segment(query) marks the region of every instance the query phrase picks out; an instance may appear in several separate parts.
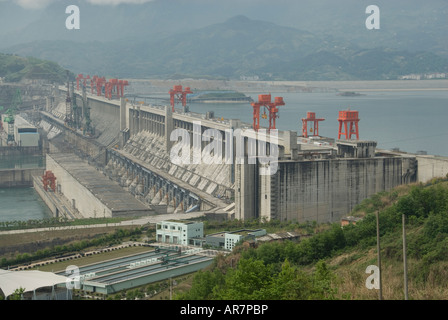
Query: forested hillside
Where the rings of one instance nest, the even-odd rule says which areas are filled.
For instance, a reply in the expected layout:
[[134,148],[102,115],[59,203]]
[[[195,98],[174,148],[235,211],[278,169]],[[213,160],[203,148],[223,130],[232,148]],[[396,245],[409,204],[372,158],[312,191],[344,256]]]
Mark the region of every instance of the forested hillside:
[[401,186],[389,192],[383,192],[365,200],[351,213],[364,218],[355,225],[350,225],[342,228],[338,222],[323,228],[325,230],[299,242],[279,242],[262,244],[256,248],[236,247],[232,254],[218,259],[210,270],[198,272],[194,279],[191,291],[177,295],[177,299],[374,299],[378,299],[378,291],[366,288],[365,283],[368,276],[365,271],[368,265],[377,265],[376,250],[376,212],[379,212],[380,237],[382,264],[383,299],[403,299],[403,279],[402,214],[406,215],[407,223],[406,227],[409,289],[409,299],[442,299],[448,297],[448,179],[438,179],[427,185]]
[[4,78],[4,82],[19,82],[26,79],[43,79],[51,82],[62,83],[66,80],[66,70],[61,67],[56,63],[31,57],[25,57],[9,54],[4,54],[0,53],[0,77]]

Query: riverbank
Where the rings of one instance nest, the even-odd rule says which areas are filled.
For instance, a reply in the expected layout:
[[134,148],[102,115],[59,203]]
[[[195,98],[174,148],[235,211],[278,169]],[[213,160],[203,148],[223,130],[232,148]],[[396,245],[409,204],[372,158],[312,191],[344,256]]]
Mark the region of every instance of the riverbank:
[[153,93],[165,93],[174,85],[189,86],[193,92],[205,90],[232,90],[244,93],[257,93],[264,92],[269,93],[292,92],[327,92],[350,91],[448,91],[448,80],[444,79],[430,80],[383,80],[361,81],[255,81],[221,80],[190,79],[174,80],[143,79],[129,79],[131,86],[130,90],[137,92],[143,91]]

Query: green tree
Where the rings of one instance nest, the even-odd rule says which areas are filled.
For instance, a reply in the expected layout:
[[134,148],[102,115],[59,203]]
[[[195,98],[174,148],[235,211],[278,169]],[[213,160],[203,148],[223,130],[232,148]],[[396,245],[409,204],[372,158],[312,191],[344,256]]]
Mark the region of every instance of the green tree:
[[265,265],[261,260],[247,259],[240,259],[240,260],[236,269],[230,269],[226,276],[224,289],[217,293],[216,296],[218,299],[229,300],[253,300],[264,299],[266,294],[265,290],[270,286],[272,279],[272,265]]
[[21,300],[22,298],[23,293],[25,292],[25,288],[20,287],[14,291],[9,297],[9,300]]

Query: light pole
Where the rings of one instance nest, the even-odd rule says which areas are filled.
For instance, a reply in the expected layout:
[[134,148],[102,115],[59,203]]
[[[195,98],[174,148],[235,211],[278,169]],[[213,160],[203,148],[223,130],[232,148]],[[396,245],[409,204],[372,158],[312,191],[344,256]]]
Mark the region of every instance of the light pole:
[[382,289],[381,270],[381,265],[380,248],[380,244],[379,225],[379,214],[378,210],[376,214],[377,232],[377,255],[379,274],[379,300],[382,300]]
[[407,269],[407,264],[406,245],[406,233],[405,226],[406,218],[405,214],[402,214],[402,218],[403,238],[403,255],[404,275],[404,288],[405,300],[408,300],[408,288]]

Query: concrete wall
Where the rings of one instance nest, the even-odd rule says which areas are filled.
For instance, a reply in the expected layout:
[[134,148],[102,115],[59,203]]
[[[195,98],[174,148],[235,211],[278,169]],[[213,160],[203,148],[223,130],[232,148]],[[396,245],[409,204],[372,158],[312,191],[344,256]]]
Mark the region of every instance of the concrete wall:
[[52,213],[54,217],[59,217],[61,212],[62,213],[64,212],[63,211],[59,209],[57,204],[55,200],[53,199],[54,197],[49,192],[44,190],[42,185],[41,178],[36,176],[33,179],[33,186],[34,188],[41,198],[45,203]]
[[16,141],[17,145],[25,147],[38,147],[39,145],[39,134],[37,133],[17,133],[16,137]]
[[260,216],[267,219],[292,220],[303,222],[307,221],[328,222],[338,221],[349,213],[358,204],[364,199],[378,192],[390,189],[401,184],[416,181],[416,163],[410,159],[395,157],[381,158],[355,159],[342,159],[294,162],[290,161],[279,162],[279,169],[275,175],[260,176]]
[[46,163],[47,169],[53,172],[57,179],[56,183],[60,188],[60,192],[65,195],[70,195],[66,198],[72,203],[74,198],[76,208],[85,218],[112,217],[112,213],[110,209],[99,200],[87,189],[83,186],[67,171],[56,162],[51,157],[47,156]]
[[38,155],[42,153],[40,148],[37,146],[33,147],[15,146],[0,146],[0,155],[28,155]]
[[36,175],[37,176],[42,176],[44,172],[44,168],[35,168],[31,169],[14,169],[0,170],[0,188],[13,187],[30,187],[33,185],[33,181],[32,176]]
[[423,183],[434,178],[441,177],[445,177],[448,173],[448,157],[426,156],[421,156],[417,155],[416,157],[418,161],[418,181]]

